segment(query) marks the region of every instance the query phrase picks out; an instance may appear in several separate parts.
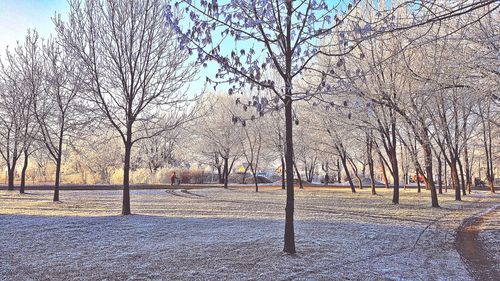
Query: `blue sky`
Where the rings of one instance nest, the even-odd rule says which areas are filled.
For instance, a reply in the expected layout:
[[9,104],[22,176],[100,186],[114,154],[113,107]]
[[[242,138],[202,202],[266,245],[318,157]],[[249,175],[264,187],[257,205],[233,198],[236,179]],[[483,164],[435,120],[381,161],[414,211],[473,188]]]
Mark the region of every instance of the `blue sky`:
[[[6,46],[9,45],[11,49],[15,46],[16,41],[23,41],[28,29],[36,29],[42,37],[46,38],[55,32],[51,18],[57,12],[63,16],[67,14],[69,7],[66,0],[0,0],[0,57],[4,56]],[[207,68],[201,68],[196,80],[190,86],[190,92],[199,93],[204,84],[206,73],[216,73],[216,66],[212,64]]]
[[35,27],[42,37],[48,37],[54,30],[51,18],[56,11],[62,14],[67,14],[68,6],[66,0],[0,0],[0,53],[3,55],[6,46],[8,45],[12,47],[16,44],[16,41],[23,41],[26,34],[27,29]]

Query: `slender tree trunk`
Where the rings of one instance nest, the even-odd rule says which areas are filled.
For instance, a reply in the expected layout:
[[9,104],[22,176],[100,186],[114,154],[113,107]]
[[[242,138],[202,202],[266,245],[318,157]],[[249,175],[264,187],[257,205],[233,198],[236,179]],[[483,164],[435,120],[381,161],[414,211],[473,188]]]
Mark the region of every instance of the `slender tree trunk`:
[[465,196],[467,195],[466,190],[466,186],[464,174],[463,166],[460,159],[458,157],[457,161],[459,169],[460,174],[461,186],[462,191],[462,195]]
[[289,85],[286,89],[287,95],[285,98],[285,119],[286,137],[285,141],[286,147],[285,155],[286,175],[287,194],[286,205],[284,243],[284,252],[292,254],[296,252],[295,246],[294,223],[294,186],[293,159],[294,155],[293,146],[293,117],[292,112],[291,85],[291,81],[288,81]]
[[127,132],[127,139],[125,145],[124,171],[123,184],[123,196],[122,211],[122,215],[130,215],[131,213],[130,202],[130,169],[131,153],[132,145],[131,138],[132,136],[131,131],[131,127]]
[[26,177],[26,173],[29,161],[29,154],[27,150],[24,150],[24,161],[21,174],[20,193],[20,194],[24,194],[25,193]]
[[224,188],[227,189],[228,187],[228,185],[229,165],[228,163],[229,157],[223,157],[224,165],[223,173],[224,181]]
[[421,193],[420,175],[419,170],[417,167],[416,171],[416,175],[417,191],[419,193]]
[[384,162],[381,155],[380,157],[379,155],[379,161],[382,168],[382,174],[384,182],[385,188],[387,189],[389,188],[389,184],[386,171]]
[[437,158],[438,164],[438,180],[439,194],[443,194],[443,190],[442,171],[442,163],[441,156],[440,154]]
[[[371,183],[371,191],[372,195],[376,195],[375,180],[374,166],[373,159],[369,160],[368,161],[369,171]],[[369,157],[371,157],[370,155]]]
[[54,192],[53,201],[56,202],[60,201],[59,195],[60,185],[61,164],[61,156],[59,153],[58,158],[56,161],[56,166]]
[[464,150],[464,158],[466,182],[466,188],[469,194],[471,193],[471,187],[472,183],[471,174],[471,166],[468,153],[468,149],[467,145],[465,145]]
[[433,168],[432,161],[432,149],[428,140],[427,142],[423,144],[424,156],[424,160],[426,172],[426,183],[429,188],[431,192],[431,203],[432,207],[438,208],[439,206],[438,200],[435,183],[434,182]]
[[349,183],[352,193],[356,193],[356,192],[350,173],[347,164],[346,156],[341,156],[341,161],[344,168],[345,173]]
[[447,168],[447,160],[445,160],[444,163],[444,183],[445,193],[447,193],[448,181],[447,173],[448,175]]
[[282,189],[285,190],[286,188],[285,170],[285,162],[284,157],[281,157],[281,167],[282,167],[281,171],[282,183],[281,181],[282,185]]
[[341,170],[340,161],[337,157],[337,182],[340,183],[341,183]]

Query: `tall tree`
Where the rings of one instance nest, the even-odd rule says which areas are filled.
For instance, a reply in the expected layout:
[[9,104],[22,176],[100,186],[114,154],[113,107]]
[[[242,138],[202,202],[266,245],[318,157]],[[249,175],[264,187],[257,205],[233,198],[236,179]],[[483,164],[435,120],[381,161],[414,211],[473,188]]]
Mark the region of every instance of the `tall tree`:
[[79,120],[79,116],[84,116],[87,114],[80,114],[83,103],[77,103],[77,97],[81,90],[81,82],[79,76],[80,71],[77,68],[78,64],[75,64],[74,59],[67,55],[67,54],[54,38],[50,38],[43,47],[45,89],[35,95],[34,104],[34,114],[40,128],[41,141],[44,144],[56,166],[55,173],[54,192],[53,201],[59,201],[59,191],[63,151],[65,142],[69,132],[74,131],[83,120]]
[[122,215],[130,215],[130,173],[132,146],[139,141],[176,127],[187,120],[188,113],[186,104],[188,98],[184,89],[185,83],[191,80],[195,69],[188,61],[188,51],[183,49],[175,39],[173,29],[166,27],[165,13],[166,1],[156,0],[133,1],[90,0],[71,0],[68,18],[66,22],[59,17],[54,19],[59,40],[82,68],[85,89],[88,93],[87,97],[98,107],[109,123],[119,135],[124,145],[123,182],[123,196]]

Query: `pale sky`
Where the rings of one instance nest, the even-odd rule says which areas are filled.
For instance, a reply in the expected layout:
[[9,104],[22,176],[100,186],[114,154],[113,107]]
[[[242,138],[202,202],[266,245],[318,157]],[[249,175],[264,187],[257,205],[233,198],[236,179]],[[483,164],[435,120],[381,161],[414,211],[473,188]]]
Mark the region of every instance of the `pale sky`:
[[[67,0],[0,0],[0,60],[5,54],[5,49],[8,44],[11,50],[15,45],[17,41],[22,42],[25,38],[28,29],[36,29],[42,38],[48,38],[50,34],[54,34],[54,26],[51,18],[57,13],[61,14],[63,18],[67,15],[69,8]],[[204,84],[206,74],[210,73],[212,78],[216,71],[216,67],[212,62],[207,69],[201,67],[200,72],[190,86],[190,91],[195,91],[195,93],[199,93]]]
[[0,54],[4,54],[5,47],[9,45],[11,49],[16,43],[16,41],[23,41],[26,34],[27,29],[34,28],[40,33],[41,37],[47,38],[54,30],[51,18],[56,11],[62,14],[66,14],[68,7],[66,0],[0,0]]

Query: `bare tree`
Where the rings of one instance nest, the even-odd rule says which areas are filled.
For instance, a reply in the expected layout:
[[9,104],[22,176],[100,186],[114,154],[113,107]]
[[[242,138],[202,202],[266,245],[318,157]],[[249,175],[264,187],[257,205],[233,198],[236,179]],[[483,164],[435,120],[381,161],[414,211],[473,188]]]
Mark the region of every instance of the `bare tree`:
[[71,0],[67,23],[59,17],[54,19],[59,39],[69,53],[72,54],[82,68],[88,98],[95,103],[110,124],[122,139],[125,151],[124,156],[123,198],[122,215],[130,215],[130,159],[133,145],[139,141],[159,134],[164,131],[175,128],[187,120],[189,115],[186,103],[188,99],[183,88],[186,82],[191,81],[195,68],[187,63],[189,54],[175,39],[172,29],[167,27],[164,15],[165,1],[157,0],[135,1],[87,0],[85,1]]
[[8,175],[8,189],[13,191],[16,165],[20,157],[24,154],[24,159],[22,175],[23,175],[23,187],[19,192],[24,193],[24,178],[26,170],[30,147],[33,142],[37,126],[34,125],[32,113],[34,97],[41,90],[42,82],[42,72],[40,48],[40,40],[37,32],[28,30],[24,43],[18,43],[12,54],[7,48],[5,58],[6,62],[0,61],[1,71],[1,75],[3,87],[0,98],[2,99],[0,114],[0,135],[2,139],[0,146],[0,153],[7,163]]
[[87,115],[80,114],[83,103],[77,104],[77,98],[81,88],[78,66],[75,62],[54,39],[50,38],[43,47],[45,91],[41,91],[35,95],[34,104],[34,114],[41,130],[39,130],[42,142],[48,151],[56,166],[55,173],[54,192],[53,201],[59,201],[59,191],[62,159],[64,146],[68,133],[75,130],[82,122],[79,117]]

